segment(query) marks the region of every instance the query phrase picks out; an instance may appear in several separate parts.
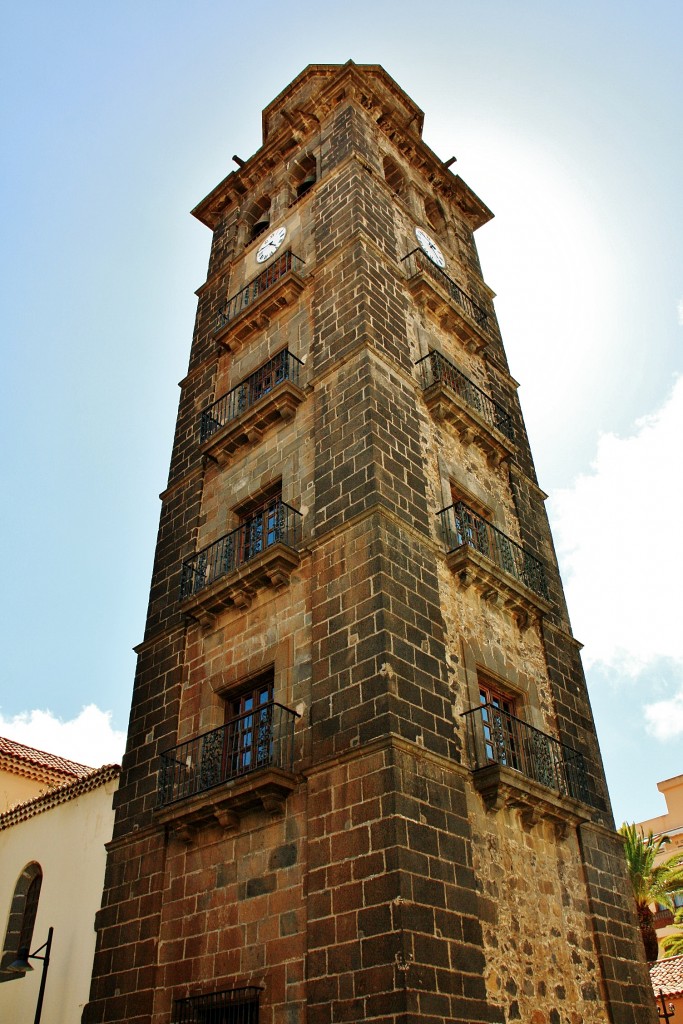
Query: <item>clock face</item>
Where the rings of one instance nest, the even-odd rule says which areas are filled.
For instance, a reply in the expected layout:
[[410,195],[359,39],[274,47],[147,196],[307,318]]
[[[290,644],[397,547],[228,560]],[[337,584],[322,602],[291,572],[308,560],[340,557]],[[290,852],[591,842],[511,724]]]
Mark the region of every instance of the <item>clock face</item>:
[[446,263],[445,257],[438,246],[428,234],[419,228],[415,228],[415,234],[420,246],[425,253],[435,265],[442,269],[445,267]]
[[269,234],[256,251],[256,260],[259,264],[264,262],[270,258],[278,249],[281,245],[286,235],[286,228],[282,227]]

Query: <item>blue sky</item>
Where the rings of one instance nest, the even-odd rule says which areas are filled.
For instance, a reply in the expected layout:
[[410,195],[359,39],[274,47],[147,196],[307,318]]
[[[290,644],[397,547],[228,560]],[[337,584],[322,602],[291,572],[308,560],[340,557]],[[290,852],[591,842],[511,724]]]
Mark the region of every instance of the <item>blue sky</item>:
[[680,610],[683,395],[683,243],[680,43],[683,25],[680,3],[433,2],[416,20],[414,4],[348,0],[342,7],[302,1],[292,10],[266,0],[255,9],[217,0],[26,3],[5,9],[0,54],[3,153],[0,270],[5,373],[3,379],[2,625],[4,630],[0,732],[93,763],[116,758],[127,721],[134,669],[133,645],[141,639],[159,511],[158,493],[165,487],[180,381],[186,370],[198,287],[205,273],[210,236],[187,212],[232,168],[232,153],[247,157],[260,145],[260,111],[307,63],[380,62],[425,111],[425,139],[442,158],[457,155],[457,170],[497,215],[478,235],[485,278],[498,294],[497,309],[552,518],[575,632],[584,643],[588,678],[617,820],[648,818],[664,809],[655,782],[683,772],[683,633]]

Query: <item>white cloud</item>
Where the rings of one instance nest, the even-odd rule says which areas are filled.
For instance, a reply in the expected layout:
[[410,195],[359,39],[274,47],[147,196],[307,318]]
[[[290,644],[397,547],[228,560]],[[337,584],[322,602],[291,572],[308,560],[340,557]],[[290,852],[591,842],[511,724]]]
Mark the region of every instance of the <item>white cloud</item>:
[[681,449],[683,434],[683,377],[678,379],[662,408],[637,422],[632,436],[621,438],[611,434],[601,436],[591,473],[578,477],[572,488],[555,492],[549,506],[575,634],[585,643],[584,658],[587,665],[600,661],[632,677],[659,658],[671,658],[683,665],[683,630],[681,626],[680,591],[683,574],[683,461]]
[[125,733],[113,729],[111,723],[111,712],[101,710],[94,703],[84,707],[74,719],[63,721],[48,710],[34,710],[22,712],[8,719],[0,714],[0,735],[35,748],[93,767],[109,763],[120,763],[125,747]]
[[673,698],[652,703],[644,708],[647,731],[658,740],[665,741],[683,734],[683,690],[680,690]]

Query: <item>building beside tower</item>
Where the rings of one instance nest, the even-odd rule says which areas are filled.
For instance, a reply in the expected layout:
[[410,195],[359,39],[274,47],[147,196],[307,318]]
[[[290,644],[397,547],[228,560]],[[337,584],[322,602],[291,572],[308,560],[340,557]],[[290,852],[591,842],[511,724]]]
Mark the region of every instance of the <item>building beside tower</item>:
[[330,1024],[347,1021],[572,1024],[638,1024],[657,1020],[619,840],[615,834],[577,643],[572,636],[543,503],[488,287],[482,277],[472,233],[492,217],[485,205],[421,140],[423,114],[381,66],[310,65],[263,112],[263,146],[201,201],[193,214],[214,233],[208,275],[201,288],[188,374],[183,381],[168,487],[164,492],[146,629],[139,653],[128,740],[109,855],[91,995],[83,1021],[135,1024]]
[[[94,922],[101,900],[106,858],[105,845],[111,837],[114,818],[112,802],[120,771],[118,764],[93,768],[0,736],[0,1020],[5,1024],[21,1024],[34,1020],[41,989],[44,985],[40,1024],[79,1024],[89,993],[95,941]],[[49,977],[43,960],[49,939],[51,948],[48,957]],[[29,969],[17,969],[17,962],[28,963]]]

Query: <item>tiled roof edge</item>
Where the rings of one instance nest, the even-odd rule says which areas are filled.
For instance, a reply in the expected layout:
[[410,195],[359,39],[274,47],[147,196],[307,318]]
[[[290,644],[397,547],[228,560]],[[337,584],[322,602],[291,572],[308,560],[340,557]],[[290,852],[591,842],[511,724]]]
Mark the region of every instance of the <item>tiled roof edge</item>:
[[86,778],[94,768],[27,745],[0,735],[0,753],[12,758],[59,773],[66,774],[79,778]]
[[97,788],[118,777],[121,770],[120,766],[115,764],[109,764],[93,770],[91,774],[83,778],[72,780],[52,789],[41,795],[16,805],[0,815],[0,831],[12,826]]
[[650,965],[650,974],[652,984],[656,997],[661,989],[664,995],[674,997],[683,995],[683,953],[675,956],[663,958]]

